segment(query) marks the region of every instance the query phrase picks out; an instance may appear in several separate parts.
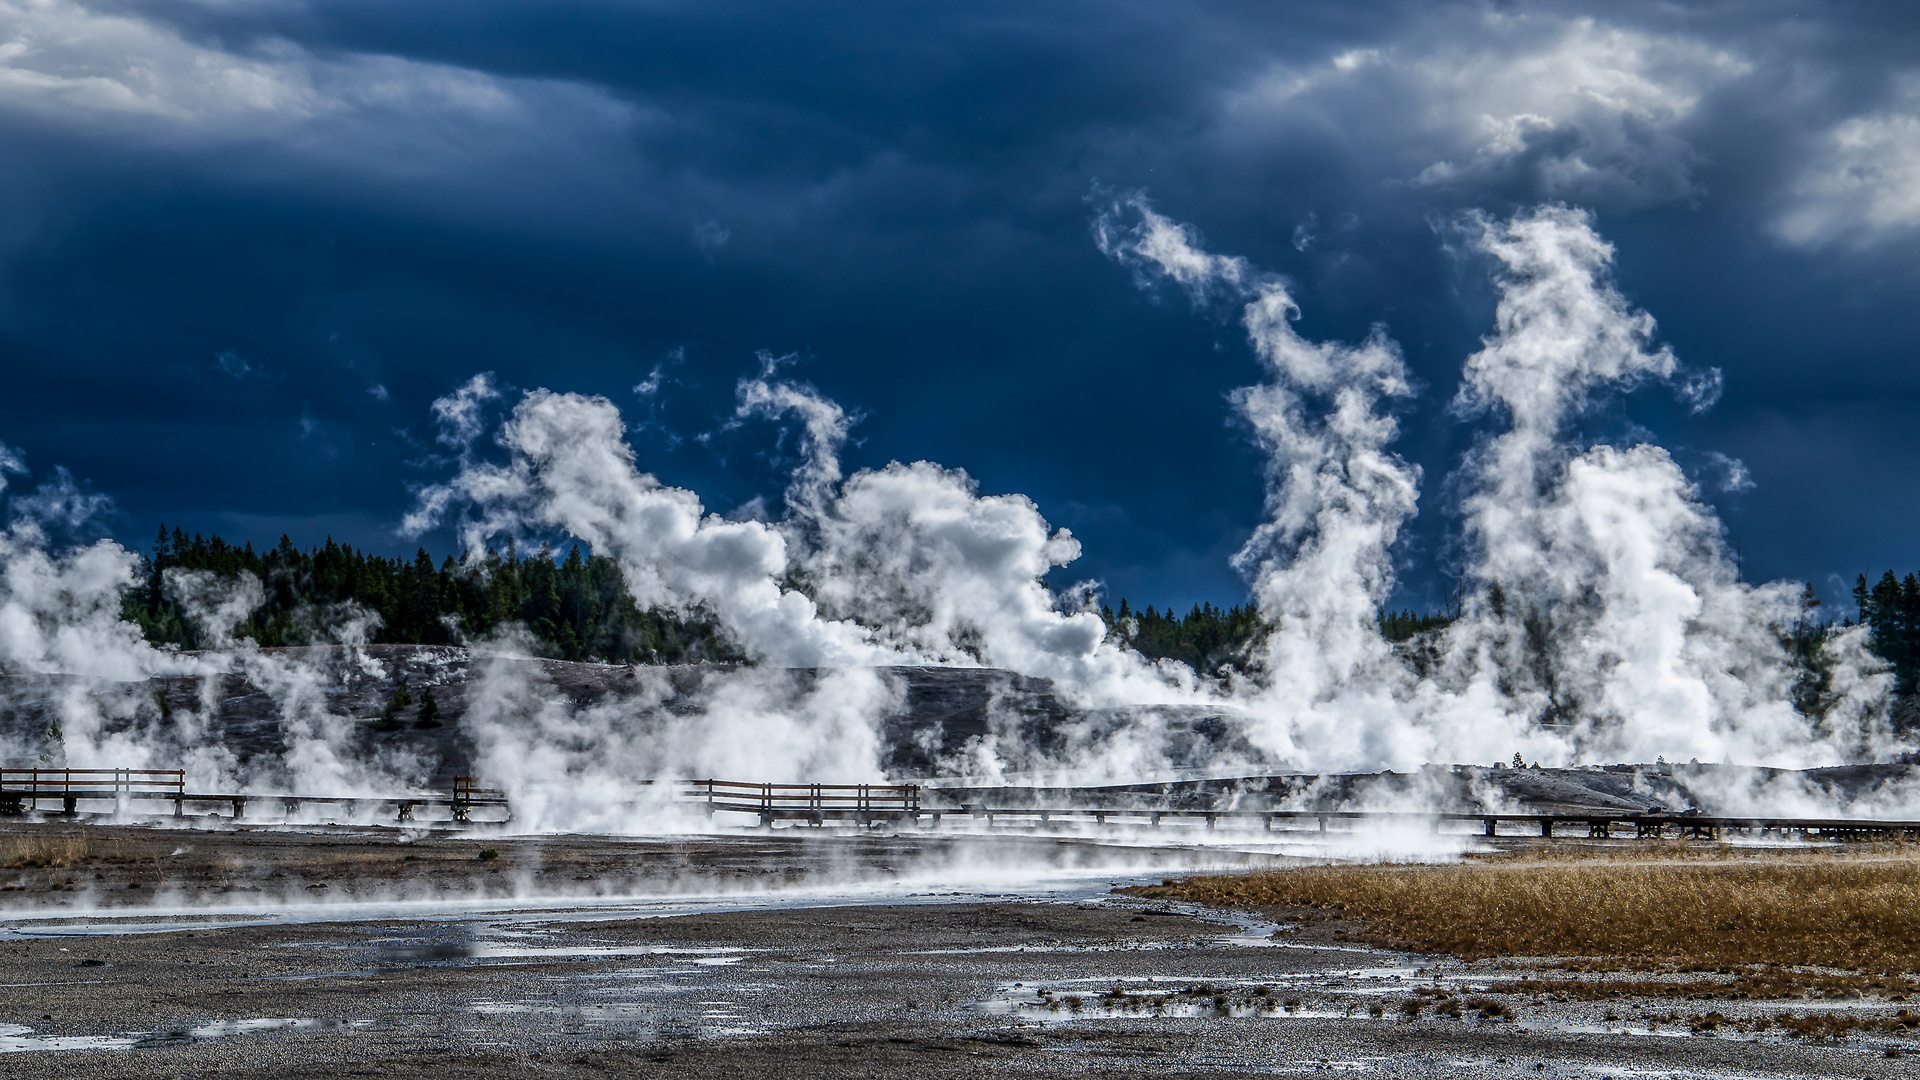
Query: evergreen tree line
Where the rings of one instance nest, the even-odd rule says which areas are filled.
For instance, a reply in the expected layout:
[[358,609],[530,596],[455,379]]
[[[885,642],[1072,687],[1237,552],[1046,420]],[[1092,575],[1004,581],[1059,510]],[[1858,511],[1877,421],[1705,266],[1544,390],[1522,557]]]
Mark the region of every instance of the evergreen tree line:
[[1398,612],[1383,610],[1376,616],[1376,621],[1382,634],[1388,641],[1398,643],[1407,641],[1417,635],[1445,628],[1454,620],[1454,616],[1436,613],[1416,612],[1410,609],[1404,609]]
[[[1159,612],[1152,606],[1135,611],[1123,597],[1117,610],[1103,605],[1099,611],[1114,638],[1151,659],[1175,659],[1205,675],[1218,675],[1224,668],[1242,663],[1270,627],[1253,603],[1223,609],[1208,603],[1196,604],[1186,615],[1176,615],[1171,608]],[[1382,609],[1376,616],[1376,623],[1385,639],[1400,644],[1419,634],[1442,629],[1453,621],[1452,615],[1404,610],[1396,612]]]
[[576,544],[561,558],[546,545],[522,555],[510,539],[505,549],[434,561],[423,548],[410,560],[375,555],[332,541],[303,552],[284,536],[275,548],[265,551],[162,527],[150,555],[144,558],[139,584],[126,595],[124,617],[140,626],[150,642],[204,648],[207,630],[188,619],[164,581],[168,570],[206,571],[228,580],[249,572],[265,586],[264,602],[234,632],[269,647],[323,641],[355,605],[379,616],[367,639],[374,643],[447,644],[485,637],[507,624],[520,623],[534,636],[540,654],[559,659],[613,663],[678,663],[742,659],[710,619],[636,607],[617,564],[603,556],[586,556]]
[[[545,545],[523,554],[510,539],[504,549],[435,560],[422,548],[410,560],[372,554],[328,540],[324,545],[301,551],[287,536],[267,551],[163,527],[124,602],[124,616],[142,629],[149,641],[195,648],[208,646],[207,628],[192,624],[163,582],[168,569],[204,571],[227,580],[249,572],[264,585],[264,601],[234,632],[269,647],[323,641],[352,606],[372,612],[379,620],[367,640],[380,643],[447,644],[485,637],[508,624],[521,624],[532,634],[540,654],[560,659],[620,663],[730,662],[745,659],[709,618],[635,606],[617,563],[572,546],[562,557]],[[1243,662],[1270,627],[1252,603],[1225,608],[1198,603],[1183,615],[1149,606],[1137,611],[1123,598],[1117,608],[1102,606],[1099,611],[1115,640],[1152,659],[1174,659],[1210,676]],[[1871,649],[1893,667],[1896,695],[1904,700],[1920,692],[1920,575],[1886,572],[1872,587],[1861,574],[1853,592],[1861,623],[1869,627]],[[1805,705],[1812,706],[1825,681],[1820,647],[1830,626],[1817,617],[1818,600],[1809,585],[1803,592],[1801,618],[1787,635],[1787,644],[1808,670]],[[1378,612],[1377,623],[1383,636],[1396,643],[1448,626],[1452,616],[1408,610]]]
[[1869,628],[1872,650],[1891,665],[1895,679],[1895,694],[1904,700],[1920,689],[1920,578],[1911,572],[1901,579],[1888,569],[1871,588],[1864,573],[1858,577],[1853,593],[1858,610],[1859,622]]
[[1162,612],[1151,606],[1135,612],[1123,597],[1117,610],[1103,605],[1099,611],[1113,638],[1150,659],[1174,659],[1203,674],[1214,675],[1244,659],[1254,643],[1266,633],[1267,626],[1252,603],[1221,609],[1209,603],[1195,605],[1185,616],[1176,615],[1170,607]]

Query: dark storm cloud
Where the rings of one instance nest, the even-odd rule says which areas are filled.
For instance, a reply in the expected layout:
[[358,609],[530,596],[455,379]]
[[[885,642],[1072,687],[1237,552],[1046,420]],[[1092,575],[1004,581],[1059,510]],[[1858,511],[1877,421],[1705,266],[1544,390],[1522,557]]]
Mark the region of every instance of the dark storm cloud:
[[1650,388],[1589,418],[1596,434],[1648,429],[1705,463],[1715,451],[1745,461],[1755,486],[1720,496],[1753,574],[1813,577],[1908,561],[1915,497],[1887,480],[1920,452],[1898,413],[1914,400],[1912,257],[1920,225],[1920,81],[1911,19],[1831,6],[1171,5],[884,5],[486,3],[0,4],[0,363],[0,435],[42,473],[59,462],[114,496],[131,539],[161,519],[271,542],[280,530],[389,547],[411,486],[436,477],[427,402],[487,369],[507,385],[605,392],[626,410],[643,465],[724,509],[778,493],[786,462],[770,430],[721,428],[758,349],[800,353],[800,374],[864,416],[851,464],[927,458],[970,469],[989,491],[1024,491],[1086,543],[1071,576],[1098,575],[1135,600],[1237,599],[1242,588],[1225,561],[1260,513],[1259,462],[1226,420],[1225,395],[1257,374],[1234,327],[1138,291],[1091,243],[1089,192],[1145,188],[1162,210],[1295,283],[1307,336],[1355,339],[1384,322],[1427,387],[1403,417],[1402,451],[1427,466],[1422,515],[1405,551],[1411,597],[1437,599],[1448,540],[1444,478],[1474,432],[1444,407],[1492,312],[1484,270],[1448,243],[1457,214],[1559,200],[1592,208],[1618,249],[1619,280],[1691,367],[1724,369],[1725,399],[1701,416]]

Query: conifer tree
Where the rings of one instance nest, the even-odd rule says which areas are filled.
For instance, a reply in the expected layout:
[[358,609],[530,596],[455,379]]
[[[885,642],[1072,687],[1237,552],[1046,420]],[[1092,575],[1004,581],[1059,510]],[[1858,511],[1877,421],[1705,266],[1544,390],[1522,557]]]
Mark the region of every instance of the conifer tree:
[[436,728],[442,726],[440,709],[431,687],[423,689],[414,724],[414,728],[425,729]]

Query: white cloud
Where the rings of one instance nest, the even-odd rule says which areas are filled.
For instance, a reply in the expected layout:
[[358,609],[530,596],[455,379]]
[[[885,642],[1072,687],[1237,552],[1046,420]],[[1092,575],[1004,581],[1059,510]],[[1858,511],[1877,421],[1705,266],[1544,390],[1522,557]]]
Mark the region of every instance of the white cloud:
[[1863,248],[1920,228],[1920,93],[1909,93],[1905,107],[1852,117],[1830,128],[1817,142],[1814,156],[1789,190],[1789,206],[1773,222],[1775,234],[1790,244],[1809,248],[1841,243]]
[[1656,204],[1692,194],[1695,153],[1675,129],[1691,115],[1708,89],[1748,73],[1752,65],[1726,51],[1687,39],[1617,28],[1584,18],[1542,31],[1527,19],[1497,18],[1489,21],[1495,36],[1508,38],[1507,48],[1448,51],[1420,58],[1412,67],[1429,94],[1428,124],[1459,137],[1465,154],[1435,163],[1420,175],[1423,184],[1497,178],[1521,169],[1531,173],[1535,196],[1636,204]]
[[253,366],[243,357],[235,351],[229,350],[217,354],[215,361],[216,367],[223,373],[236,379],[242,379],[256,372]]
[[232,134],[309,120],[346,109],[428,103],[475,113],[511,109],[513,98],[487,75],[388,57],[360,55],[324,60],[289,42],[270,39],[245,52],[227,51],[190,41],[164,25],[123,14],[100,12],[74,0],[0,0],[0,108],[72,118],[117,116],[140,122],[142,130]]
[[109,12],[79,0],[0,0],[0,116],[50,124],[69,136],[97,138],[125,145],[189,148],[240,145],[271,147],[331,166],[397,177],[444,172],[456,164],[529,152],[551,161],[551,143],[579,138],[584,130],[619,131],[631,122],[636,112],[592,87],[562,82],[505,78],[461,67],[369,53],[316,53],[284,38],[270,37],[217,42],[191,39],[159,19],[142,18],[137,7]]
[[1384,48],[1341,52],[1317,66],[1275,68],[1230,102],[1230,110],[1257,124],[1280,113],[1312,111],[1335,121],[1349,135],[1370,130],[1383,152],[1414,154],[1414,168],[1404,179],[1426,188],[1497,189],[1522,199],[1561,199],[1617,206],[1649,206],[1686,198],[1698,192],[1692,173],[1698,156],[1681,130],[1708,92],[1752,71],[1752,64],[1731,52],[1683,37],[1620,28],[1594,20],[1492,15],[1465,37],[1456,28],[1414,24]]
[[693,244],[709,261],[719,249],[727,244],[731,237],[731,231],[713,220],[700,222],[693,228]]
[[18,450],[0,442],[0,492],[4,492],[8,485],[7,474],[26,475],[28,471],[25,465],[24,455]]
[[475,375],[452,393],[433,402],[432,407],[439,430],[436,440],[444,445],[464,450],[478,437],[483,427],[482,411],[486,403],[499,397],[492,372]]

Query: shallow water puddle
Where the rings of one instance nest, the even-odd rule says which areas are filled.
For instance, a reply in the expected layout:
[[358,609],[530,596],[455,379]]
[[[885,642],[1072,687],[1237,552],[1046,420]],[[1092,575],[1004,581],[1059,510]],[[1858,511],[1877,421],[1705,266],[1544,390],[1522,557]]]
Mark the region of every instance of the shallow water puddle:
[[346,1031],[368,1026],[369,1021],[347,1021],[307,1018],[255,1018],[218,1021],[197,1027],[176,1029],[143,1035],[136,1043],[137,1047],[177,1045],[196,1041],[275,1031]]
[[200,1041],[279,1031],[344,1031],[364,1026],[368,1022],[302,1018],[252,1018],[219,1021],[194,1027],[184,1027],[155,1032],[136,1032],[107,1035],[56,1036],[35,1034],[32,1029],[21,1025],[0,1025],[0,1053],[123,1050],[183,1045]]
[[684,958],[684,962],[705,966],[726,966],[738,963],[752,950],[739,947],[602,946],[590,945],[529,945],[479,941],[471,944],[469,956],[478,959],[491,959],[637,957],[665,957]]
[[664,995],[659,1002],[626,1001],[600,1004],[482,1001],[469,1006],[474,1013],[489,1018],[545,1018],[557,1023],[563,1034],[579,1037],[621,1039],[707,1039],[759,1034],[761,1029],[747,1027],[736,1002],[729,1000],[680,1001]]
[[[705,967],[736,965],[755,949],[732,946],[616,945],[541,940],[551,932],[511,930],[496,926],[470,927],[471,935],[452,940],[394,937],[372,943],[370,950],[384,962],[400,962],[428,966],[462,966],[474,962],[618,959],[658,957],[680,958],[683,963]],[[352,949],[366,948],[359,943],[323,946]]]

